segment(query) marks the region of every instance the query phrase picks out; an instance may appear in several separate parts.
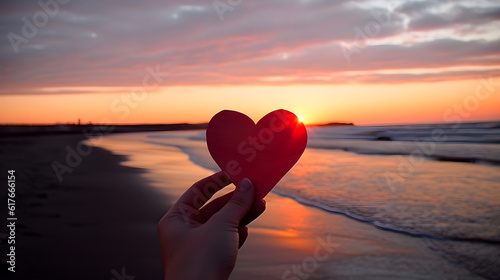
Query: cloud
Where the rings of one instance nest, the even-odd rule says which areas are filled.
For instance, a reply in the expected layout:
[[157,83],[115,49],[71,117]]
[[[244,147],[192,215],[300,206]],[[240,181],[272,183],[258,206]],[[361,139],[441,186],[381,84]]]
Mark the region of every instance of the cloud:
[[[406,12],[413,16],[409,24],[409,30],[422,30],[426,31],[449,27],[464,25],[478,25],[487,24],[493,21],[500,21],[500,6],[487,6],[469,7],[459,4],[461,3],[445,2],[430,2],[434,4],[429,6],[424,9],[418,5],[413,6],[410,8],[403,6],[401,10]],[[420,2],[424,4],[428,2]]]
[[[223,22],[210,1],[85,1],[73,0],[64,5],[60,4],[54,15],[48,15],[46,24],[36,28],[35,36],[28,38],[22,34],[27,21],[32,23],[45,10],[35,2],[22,0],[1,4],[0,15],[0,60],[2,64],[0,72],[1,94],[47,93],[46,88],[67,87],[100,88],[92,92],[102,92],[102,87],[116,88],[140,85],[147,67],[159,65],[163,72],[169,72],[168,85],[278,84],[289,83],[333,83],[356,82],[364,83],[422,81],[471,78],[482,72],[495,73],[500,69],[500,36],[497,31],[500,24],[500,3],[493,1],[337,1],[315,0],[271,1],[243,1],[225,12]],[[20,44],[16,53],[7,34],[14,34],[24,37],[27,42]],[[384,70],[400,70],[402,74],[382,74]],[[346,60],[345,45],[351,49],[350,62]],[[423,68],[433,70],[426,73],[416,72]],[[47,0],[43,3],[56,3],[55,0]],[[461,71],[452,70],[462,66]]]

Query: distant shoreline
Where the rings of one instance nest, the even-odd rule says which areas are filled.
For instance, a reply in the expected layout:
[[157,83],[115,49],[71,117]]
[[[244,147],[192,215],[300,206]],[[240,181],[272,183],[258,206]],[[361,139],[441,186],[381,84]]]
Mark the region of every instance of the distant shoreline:
[[329,122],[331,123],[322,124],[318,124],[308,125],[306,126],[313,127],[318,127],[335,126],[355,126],[354,123],[350,122]]
[[144,132],[159,131],[168,131],[191,130],[206,129],[208,123],[196,124],[180,123],[178,124],[151,124],[129,125],[107,124],[94,124],[77,125],[73,124],[55,125],[0,125],[0,136],[27,136],[50,135],[57,135],[82,134],[87,135],[118,133]]
[[[64,134],[62,135],[74,134],[119,133],[145,132],[158,131],[171,131],[207,129],[208,123],[195,124],[183,123],[178,123],[176,124],[131,124],[127,125],[115,124],[80,124],[82,125],[72,124],[46,125],[0,125],[0,136],[26,136],[51,135]],[[333,123],[308,125],[309,127],[326,126],[353,126],[353,123],[331,122]]]
[[[19,136],[63,135],[80,134],[89,135],[94,134],[126,133],[141,132],[164,131],[199,130],[206,129],[209,123],[200,123],[196,124],[186,123],[162,124],[90,124],[33,124],[0,124],[0,137]],[[486,124],[491,124],[491,128],[500,128],[500,120],[496,121],[476,121],[464,122],[457,124],[448,122],[436,123],[397,124],[375,125],[357,125],[352,122],[332,122],[320,124],[306,124],[307,127],[374,127],[389,126],[397,128],[399,127],[414,126],[447,125]],[[375,139],[381,141],[390,141],[393,139],[385,138]]]

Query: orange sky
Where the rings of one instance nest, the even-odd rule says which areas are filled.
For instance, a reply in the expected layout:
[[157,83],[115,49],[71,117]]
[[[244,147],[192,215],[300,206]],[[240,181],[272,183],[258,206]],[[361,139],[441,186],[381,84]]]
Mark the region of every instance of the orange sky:
[[[34,15],[46,13],[37,3],[28,1],[9,1],[0,12],[4,34],[0,39],[0,124],[42,124],[87,122],[138,123],[205,123],[220,110],[229,109],[241,111],[256,120],[274,109],[284,108],[303,116],[305,123],[323,123],[336,121],[353,122],[358,125],[457,121],[500,120],[500,19],[497,12],[500,8],[500,2],[471,0],[439,1],[372,0],[360,1],[339,0],[242,2],[221,14],[210,1],[110,1],[89,0],[67,3],[54,10],[43,24],[33,21]],[[27,21],[38,26],[35,31],[27,27]],[[144,94],[136,95],[134,89],[146,89]]]
[[[84,124],[88,122],[97,123],[103,122],[122,123],[169,123],[188,122],[195,123],[206,122],[217,112],[224,109],[230,109],[244,112],[256,121],[268,112],[280,108],[285,108],[303,116],[306,123],[322,123],[334,121],[353,122],[357,125],[403,123],[441,122],[458,117],[465,121],[488,120],[500,120],[500,83],[492,79],[489,89],[478,80],[413,84],[373,85],[302,85],[280,86],[170,87],[162,87],[150,92],[142,98],[135,97],[127,88],[120,89],[125,93],[101,94],[92,94],[80,93],[76,94],[4,96],[0,97],[0,123],[17,123],[40,124],[76,122],[80,118]],[[475,94],[478,89],[479,99]]]

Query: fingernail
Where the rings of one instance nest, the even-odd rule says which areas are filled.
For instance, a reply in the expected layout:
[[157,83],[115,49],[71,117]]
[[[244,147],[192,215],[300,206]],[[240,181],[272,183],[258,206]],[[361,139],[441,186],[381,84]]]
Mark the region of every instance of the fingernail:
[[239,189],[240,191],[244,193],[245,193],[251,190],[253,185],[252,186],[252,182],[247,178],[245,178],[240,182]]

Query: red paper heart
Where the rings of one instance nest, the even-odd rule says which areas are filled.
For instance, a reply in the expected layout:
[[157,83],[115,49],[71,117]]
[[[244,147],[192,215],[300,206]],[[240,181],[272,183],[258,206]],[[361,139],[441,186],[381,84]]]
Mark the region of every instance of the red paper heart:
[[298,160],[305,149],[307,142],[307,132],[303,123],[291,112],[282,109],[271,112],[265,116],[256,124],[246,115],[235,111],[224,110],[215,115],[210,121],[206,130],[207,144],[210,154],[221,169],[226,173],[233,183],[237,185],[245,178],[249,178],[257,189],[256,194],[259,199],[264,197],[293,166]]

